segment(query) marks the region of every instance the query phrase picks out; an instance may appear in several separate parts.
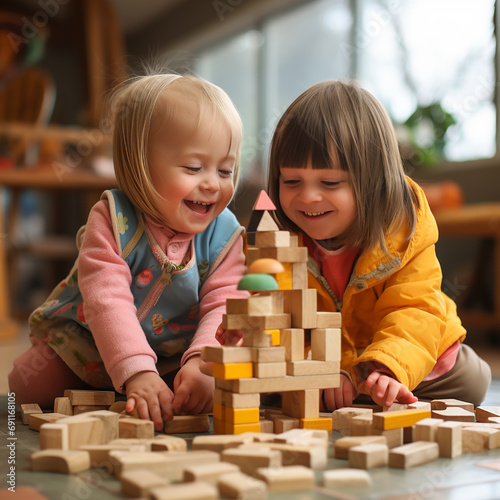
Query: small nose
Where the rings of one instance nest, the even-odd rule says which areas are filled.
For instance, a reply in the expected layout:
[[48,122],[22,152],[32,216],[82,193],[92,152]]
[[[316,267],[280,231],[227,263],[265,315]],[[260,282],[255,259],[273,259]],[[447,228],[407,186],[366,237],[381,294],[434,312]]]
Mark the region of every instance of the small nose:
[[320,190],[313,184],[304,184],[301,188],[298,195],[298,199],[303,202],[308,203],[316,202],[321,201],[322,197]]
[[220,188],[219,179],[217,173],[207,172],[203,180],[202,184],[202,188],[212,192],[217,192]]

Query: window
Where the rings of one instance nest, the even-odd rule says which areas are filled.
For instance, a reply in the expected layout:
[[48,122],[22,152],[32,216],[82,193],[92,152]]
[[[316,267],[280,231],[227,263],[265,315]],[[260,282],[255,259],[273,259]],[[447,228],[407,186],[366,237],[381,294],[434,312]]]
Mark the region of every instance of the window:
[[244,175],[254,175],[267,160],[268,149],[274,127],[282,112],[301,92],[316,82],[329,78],[358,80],[383,103],[395,123],[401,142],[409,144],[421,156],[413,158],[422,163],[435,163],[442,160],[464,161],[495,156],[497,141],[495,91],[495,67],[494,0],[364,0],[360,2],[345,0],[317,0],[302,3],[297,7],[266,18],[251,30],[200,52],[195,72],[226,89],[242,116],[245,129],[243,156]]

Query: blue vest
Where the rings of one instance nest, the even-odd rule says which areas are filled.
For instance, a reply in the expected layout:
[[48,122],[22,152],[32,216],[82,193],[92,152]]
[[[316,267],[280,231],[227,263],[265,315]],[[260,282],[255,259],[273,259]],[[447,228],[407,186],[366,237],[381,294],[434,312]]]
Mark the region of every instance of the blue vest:
[[[143,218],[123,192],[114,189],[104,193],[102,197],[107,197],[116,241],[121,255],[130,267],[132,278],[131,290],[139,321],[151,346],[159,355],[170,356],[185,350],[197,328],[201,286],[221,262],[235,241],[243,231],[236,218],[227,208],[201,233],[196,235],[191,244],[191,254],[189,262],[179,266],[170,262],[154,238]],[[59,317],[64,317],[75,321],[84,327],[88,328],[83,315],[83,301],[78,285],[78,260],[70,275],[56,287],[46,302],[29,319],[31,324],[41,324],[44,320]]]

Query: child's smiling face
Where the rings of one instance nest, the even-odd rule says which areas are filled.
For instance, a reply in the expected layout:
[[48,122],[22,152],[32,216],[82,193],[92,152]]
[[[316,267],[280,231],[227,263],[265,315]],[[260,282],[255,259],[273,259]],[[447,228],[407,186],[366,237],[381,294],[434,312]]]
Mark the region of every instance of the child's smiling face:
[[179,97],[173,117],[164,118],[161,113],[156,113],[152,121],[149,139],[149,169],[151,178],[156,190],[163,197],[158,208],[165,223],[172,229],[178,232],[197,234],[203,231],[222,211],[230,201],[233,194],[233,171],[236,158],[236,144],[231,139],[230,129],[217,117],[207,113],[198,121],[199,113],[195,106],[187,100]]
[[354,222],[357,214],[356,203],[352,187],[349,181],[348,173],[338,168],[313,169],[310,164],[305,168],[280,168],[279,191],[280,204],[286,216],[305,233],[313,239],[322,240],[338,236],[345,232]]

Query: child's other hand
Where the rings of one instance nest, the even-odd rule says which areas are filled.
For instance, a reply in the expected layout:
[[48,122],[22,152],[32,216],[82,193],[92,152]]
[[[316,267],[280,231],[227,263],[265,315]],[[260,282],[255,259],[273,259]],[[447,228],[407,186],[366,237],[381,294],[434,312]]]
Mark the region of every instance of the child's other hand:
[[365,388],[367,393],[370,394],[375,403],[384,406],[390,407],[393,403],[408,404],[418,401],[417,399],[408,388],[395,379],[380,372],[374,371],[367,378],[365,382]]
[[193,356],[181,367],[174,380],[174,398],[172,404],[174,414],[179,414],[182,412],[196,414],[209,412],[212,408],[213,403],[214,381],[213,377],[206,375],[200,371],[200,366],[203,362],[199,356]]
[[155,430],[160,431],[163,429],[163,420],[172,420],[173,416],[172,406],[173,394],[166,384],[158,374],[154,372],[147,371],[137,373],[129,378],[125,383],[127,397],[126,412],[131,413],[136,407],[140,418],[153,421],[155,425]]
[[217,341],[222,345],[241,346],[243,342],[243,330],[224,330],[221,323],[217,329],[215,336]]
[[333,411],[342,407],[351,406],[353,401],[357,394],[357,392],[350,380],[345,375],[341,374],[340,381],[340,386],[337,388],[324,390],[320,403],[320,411]]

